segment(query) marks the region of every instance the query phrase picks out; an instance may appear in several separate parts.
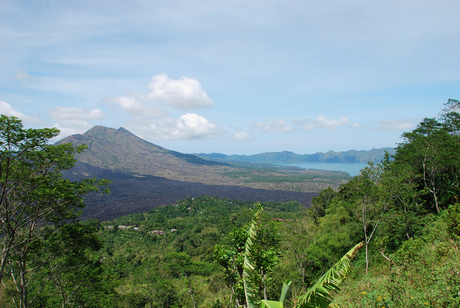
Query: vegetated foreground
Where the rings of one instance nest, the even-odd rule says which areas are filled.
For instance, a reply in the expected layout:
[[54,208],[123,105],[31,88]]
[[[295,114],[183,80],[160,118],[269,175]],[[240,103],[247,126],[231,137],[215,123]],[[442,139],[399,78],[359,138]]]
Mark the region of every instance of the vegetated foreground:
[[[330,302],[348,307],[460,307],[460,116],[460,101],[450,99],[438,118],[426,118],[412,131],[405,133],[394,157],[387,156],[380,164],[370,164],[355,177],[335,190],[329,187],[312,198],[312,207],[307,209],[297,201],[263,203],[261,207],[251,202],[205,196],[185,199],[169,205],[103,222],[98,220],[74,221],[82,204],[79,198],[83,192],[99,189],[103,182],[86,181],[81,184],[63,180],[54,168],[43,168],[42,164],[68,169],[72,166],[70,155],[76,151],[68,145],[53,147],[46,144],[56,133],[55,129],[24,132],[18,120],[2,117],[2,170],[10,171],[2,174],[1,240],[3,244],[0,300],[3,307],[213,307],[296,307],[328,307]],[[350,260],[359,248],[353,262],[354,271],[350,273]]]

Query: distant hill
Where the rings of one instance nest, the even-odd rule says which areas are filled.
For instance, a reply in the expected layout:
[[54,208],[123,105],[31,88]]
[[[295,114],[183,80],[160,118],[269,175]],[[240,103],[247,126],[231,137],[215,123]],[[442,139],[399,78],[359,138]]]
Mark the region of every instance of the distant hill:
[[[169,150],[144,140],[136,136],[124,128],[114,129],[101,126],[95,126],[83,134],[79,134],[70,136],[60,141],[59,143],[71,143],[75,145],[87,144],[88,148],[83,155],[77,155],[77,159],[82,162],[89,163],[103,167],[112,169],[136,167],[136,162],[139,158],[142,162],[142,168],[145,168],[146,161],[155,166],[166,163],[166,166],[175,165],[179,163],[187,163],[203,165],[222,165],[222,164],[207,160],[202,159],[194,155],[181,153]],[[127,162],[130,166],[125,166]],[[162,158],[159,162],[158,158]]]
[[359,163],[376,162],[380,162],[384,156],[386,151],[392,154],[396,153],[394,148],[379,148],[381,149],[363,150],[358,151],[354,150],[350,150],[345,152],[338,152],[330,151],[323,153],[318,152],[314,154],[297,154],[289,151],[277,152],[269,152],[251,155],[227,155],[218,153],[206,154],[202,153],[194,155],[208,160],[219,162],[231,162],[244,161],[254,163],[269,163],[273,164],[280,163],[286,164],[293,163],[323,162],[334,163]]
[[71,143],[75,145],[87,144],[88,148],[84,153],[75,155],[78,162],[86,164],[95,167],[125,172],[132,172],[147,175],[151,175],[174,179],[179,179],[185,181],[198,181],[197,178],[206,178],[210,171],[214,170],[219,167],[224,167],[226,164],[203,159],[191,154],[185,154],[169,150],[144,140],[136,136],[124,128],[114,129],[101,126],[95,126],[85,133],[70,136],[57,143]]

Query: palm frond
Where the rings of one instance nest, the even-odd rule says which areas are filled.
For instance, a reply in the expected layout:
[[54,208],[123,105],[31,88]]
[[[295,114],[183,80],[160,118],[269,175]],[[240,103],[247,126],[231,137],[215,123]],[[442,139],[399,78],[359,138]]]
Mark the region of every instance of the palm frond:
[[297,308],[318,308],[316,307],[327,308],[332,302],[331,292],[340,290],[339,287],[340,283],[345,279],[347,274],[351,271],[351,260],[357,252],[363,245],[363,241],[355,246],[346,254],[330,269],[301,297]]
[[259,308],[283,308],[283,302],[279,301],[262,300]]
[[262,210],[262,206],[258,203],[253,219],[248,230],[248,234],[245,245],[244,261],[243,266],[243,282],[245,294],[245,297],[248,308],[256,307],[258,301],[255,297],[256,292],[254,287],[249,283],[248,279],[254,269],[254,265],[251,259],[252,255],[251,250],[259,229],[259,216]]
[[285,281],[287,282],[283,282],[283,285],[279,301],[283,303],[284,304],[286,300],[290,287],[292,283],[292,281]]

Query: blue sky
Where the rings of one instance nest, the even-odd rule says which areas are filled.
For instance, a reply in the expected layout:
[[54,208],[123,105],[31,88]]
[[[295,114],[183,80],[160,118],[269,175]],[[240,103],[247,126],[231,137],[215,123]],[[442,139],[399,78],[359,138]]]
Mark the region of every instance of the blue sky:
[[0,113],[20,117],[27,127],[59,127],[62,137],[86,131],[95,125],[127,129],[142,138],[164,147],[187,153],[251,154],[287,150],[302,154],[315,152],[356,150],[396,146],[403,132],[414,128],[423,118],[436,116],[449,98],[460,99],[460,1],[390,0],[386,1],[358,0],[210,1],[206,0],[132,1],[0,1]]

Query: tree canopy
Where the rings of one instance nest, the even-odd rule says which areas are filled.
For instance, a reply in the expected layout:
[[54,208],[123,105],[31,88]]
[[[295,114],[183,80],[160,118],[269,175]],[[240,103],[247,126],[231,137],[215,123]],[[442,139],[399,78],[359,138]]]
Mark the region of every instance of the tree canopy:
[[[43,228],[52,226],[57,231],[70,222],[75,221],[84,205],[83,196],[90,192],[97,191],[107,182],[93,179],[75,182],[70,181],[62,177],[61,171],[73,168],[75,161],[73,155],[84,150],[84,146],[74,147],[70,144],[49,145],[50,139],[59,135],[59,130],[55,128],[33,129],[25,129],[18,118],[0,115],[0,232],[2,248],[0,259],[0,282],[5,285],[9,283],[15,285],[11,288],[7,288],[19,307],[26,307],[36,299],[39,291],[31,297],[30,289],[31,283],[28,278],[33,270],[44,267],[54,256],[52,250],[48,252],[39,251],[43,245]],[[29,262],[34,262],[34,269],[28,266]],[[6,274],[10,278],[5,281]]]

